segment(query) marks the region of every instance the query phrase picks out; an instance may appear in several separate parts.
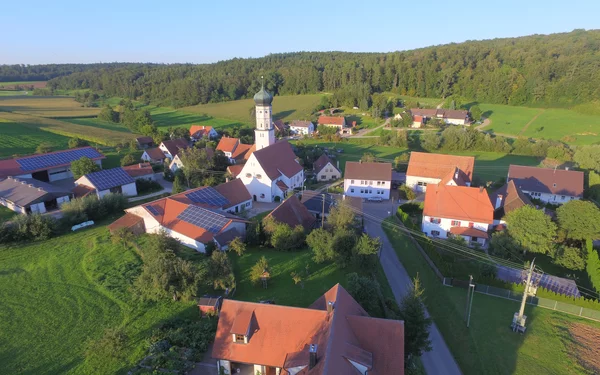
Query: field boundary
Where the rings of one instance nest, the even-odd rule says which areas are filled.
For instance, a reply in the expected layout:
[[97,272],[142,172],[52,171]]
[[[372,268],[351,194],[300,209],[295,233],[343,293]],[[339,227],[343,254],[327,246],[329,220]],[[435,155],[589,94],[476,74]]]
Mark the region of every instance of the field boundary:
[[519,136],[523,135],[531,124],[542,114],[547,110],[543,108],[524,126],[518,134],[518,136]]

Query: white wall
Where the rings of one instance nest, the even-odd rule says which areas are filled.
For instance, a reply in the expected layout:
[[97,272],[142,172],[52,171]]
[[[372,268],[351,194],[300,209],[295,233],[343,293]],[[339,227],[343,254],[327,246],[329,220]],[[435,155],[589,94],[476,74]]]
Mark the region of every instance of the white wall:
[[56,168],[48,169],[48,174],[50,183],[51,182],[61,180],[74,177],[69,167],[59,167],[61,168]]
[[203,253],[205,252],[205,245],[202,243],[186,236],[179,233],[163,227],[162,229],[171,237],[177,239],[184,245],[191,248]]
[[39,203],[30,205],[31,212],[34,213],[44,213],[47,211],[43,202],[41,202]]
[[295,134],[311,135],[314,131],[314,127],[312,124],[307,127],[302,127],[290,126],[290,131],[294,133]]
[[[424,215],[422,221],[422,231],[429,236],[432,236],[431,233],[432,230],[436,230],[441,233],[436,237],[440,238],[444,238],[444,239],[448,237],[448,233],[452,227],[452,221],[455,220],[460,221],[460,225],[454,225],[461,227],[469,227],[469,221],[455,219],[445,218],[434,218],[436,219],[440,219],[440,223],[438,224],[433,223],[430,221],[431,217]],[[478,222],[473,222],[473,228],[476,229],[487,232],[490,224]]]
[[26,213],[25,208],[17,205],[12,202],[5,200],[7,199],[1,198],[0,199],[0,204],[15,212],[24,214]]
[[223,367],[225,371],[225,375],[226,374],[234,375],[232,374],[231,373],[231,364],[229,361],[225,360],[217,360],[217,372],[219,371],[220,367]]
[[65,203],[69,202],[70,200],[69,196],[66,196],[62,197],[58,197],[57,199],[57,203],[59,207],[63,205]]
[[574,197],[566,195],[561,195],[545,193],[541,193],[523,190],[522,191],[527,194],[533,198],[542,200],[543,202],[560,205],[575,199],[579,200],[579,197]]
[[[243,169],[238,176],[243,182],[253,199],[256,195],[256,201],[263,202],[273,202],[271,183],[272,185],[272,182],[262,168],[253,154],[252,154],[249,159],[244,165]],[[259,174],[261,178],[256,178]]]
[[249,210],[252,208],[252,199],[245,201],[240,203],[240,204],[233,206],[225,210],[227,212],[232,213],[236,213],[236,206],[238,209],[237,213]]
[[444,122],[448,124],[461,125],[465,125],[466,123],[465,119],[455,119],[447,118],[443,120],[445,121]]
[[137,191],[135,182],[125,185],[124,185],[120,188],[122,188],[122,194],[125,196],[135,196],[137,195]]
[[441,180],[442,179],[434,178],[421,177],[415,176],[411,176],[407,175],[406,178],[406,185],[415,191],[420,192],[425,192],[426,190],[426,186],[420,186],[418,183],[420,182],[428,184],[432,184],[437,185]]
[[181,160],[177,154],[173,159],[169,167],[172,172],[174,173],[179,169],[183,167],[183,164]]
[[[323,168],[321,170],[317,175],[317,181],[327,181],[331,180],[338,179],[342,176],[339,170],[334,167],[331,163],[327,163],[327,165]],[[325,178],[322,177],[324,176]]]
[[[362,180],[358,180],[344,179],[344,193],[349,196],[356,197],[366,198],[375,197],[379,197],[383,199],[389,199],[391,186],[391,181]],[[380,185],[377,185],[377,182],[384,182]],[[362,181],[365,184],[361,184]],[[361,194],[361,189],[363,191]]]
[[259,374],[264,375],[266,372],[265,366],[255,364],[254,367],[254,371],[253,375],[257,375]]

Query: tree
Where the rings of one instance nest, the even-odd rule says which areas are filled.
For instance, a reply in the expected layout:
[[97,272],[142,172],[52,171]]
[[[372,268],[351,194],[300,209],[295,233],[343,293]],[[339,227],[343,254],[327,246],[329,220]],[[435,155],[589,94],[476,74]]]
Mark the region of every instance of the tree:
[[175,175],[172,187],[172,194],[177,194],[182,192],[186,190],[184,186],[185,185],[184,180],[183,174],[181,173],[175,173]]
[[316,263],[320,263],[333,260],[335,256],[335,254],[332,248],[332,243],[333,237],[331,233],[324,229],[319,228],[314,230],[307,236],[306,241],[308,246],[312,249],[313,253],[313,258]]
[[126,154],[121,160],[121,166],[126,166],[134,164],[138,163],[137,162],[134,155],[130,153],[131,154]]
[[114,109],[108,104],[103,107],[98,116],[98,119],[109,122],[119,122],[119,113],[113,110]]
[[600,258],[597,251],[593,247],[593,242],[590,240],[586,240],[586,250],[587,254],[586,271],[592,285],[596,291],[600,293]]
[[584,255],[581,249],[573,247],[565,246],[561,245],[558,248],[554,257],[554,263],[561,266],[571,270],[579,271],[584,269],[586,265]]
[[593,145],[591,146],[578,146],[572,159],[578,164],[580,168],[587,169],[592,169],[600,173],[600,145]]
[[478,105],[473,105],[475,106],[470,107],[470,112],[472,119],[476,121],[480,121],[482,117],[482,111]]
[[407,128],[411,127],[414,121],[413,122],[413,117],[412,113],[410,109],[406,109],[404,113],[402,114],[401,118],[402,126],[406,128]]
[[36,148],[35,153],[38,154],[43,154],[51,152],[53,147],[51,144],[44,142],[42,143],[40,143]]
[[552,222],[551,218],[542,211],[527,205],[507,213],[505,218],[507,225],[509,234],[527,251],[545,254],[549,252],[552,248],[553,240],[556,235],[556,225]]
[[209,277],[212,282],[213,287],[216,289],[231,289],[235,287],[235,278],[233,272],[233,270],[228,257],[226,253],[222,251],[213,251],[210,260]]
[[71,172],[73,173],[75,180],[82,176],[90,173],[100,171],[100,166],[94,161],[87,157],[83,157],[77,160],[76,160],[71,163]]
[[412,286],[402,299],[400,305],[400,316],[404,321],[405,333],[405,341],[404,354],[406,361],[410,360],[414,357],[420,357],[424,352],[432,351],[431,342],[429,339],[429,329],[432,323],[431,318],[426,317],[423,296],[424,291],[421,286],[420,280],[417,276],[413,281]]
[[595,240],[600,238],[600,210],[596,205],[588,201],[572,200],[559,207],[556,211],[558,221],[560,229],[565,231],[567,238],[575,240],[581,240],[590,239]]
[[215,150],[212,162],[213,170],[220,171],[225,171],[230,164],[229,162],[229,158],[225,155],[223,151],[219,150]]
[[406,172],[409,159],[409,155],[408,153],[404,153],[400,155],[395,157],[394,162],[394,167],[397,171]]
[[355,218],[355,214],[353,209],[346,201],[340,201],[337,205],[330,209],[329,217],[328,215],[327,220],[327,224],[332,227],[336,230],[344,230],[350,228],[354,222]]
[[364,153],[360,160],[362,162],[376,162],[376,158],[374,154],[370,153]]
[[210,170],[213,165],[213,160],[209,158],[206,149],[200,149],[191,147],[180,151],[178,155],[183,165],[182,169],[189,185],[191,180],[204,178],[203,174],[206,170]]
[[520,262],[521,260],[520,254],[524,253],[525,250],[513,237],[508,234],[508,232],[503,231],[494,233],[490,241],[489,251],[492,255],[500,257],[511,261]]
[[257,262],[255,265],[253,265],[250,271],[250,279],[252,283],[256,285],[260,283],[262,277],[265,272],[269,272],[269,266],[268,261],[265,256],[262,256]]
[[421,147],[427,151],[431,151],[439,149],[441,145],[442,139],[440,135],[435,131],[427,131],[422,135],[421,140]]
[[296,285],[300,284],[302,289],[304,289],[304,282],[301,274],[294,271],[290,274],[295,284]]
[[356,242],[353,251],[353,259],[354,263],[366,269],[374,269],[377,264],[377,255],[382,245],[381,240],[377,237],[371,237],[367,234],[363,233]]
[[385,313],[383,305],[383,295],[379,283],[375,280],[364,276],[360,276],[356,273],[349,273],[347,277],[348,286],[347,290],[351,295],[367,312],[371,316],[381,318],[385,317]]
[[190,136],[189,131],[187,128],[183,127],[170,127],[167,129],[167,133],[169,133],[171,139],[178,139],[182,138],[187,140],[189,141],[190,140]]
[[68,147],[71,148],[76,148],[80,147],[89,146],[89,143],[86,141],[82,139],[78,138],[74,137],[76,138],[70,138],[68,142]]
[[240,237],[236,237],[229,243],[229,247],[230,251],[233,251],[239,255],[237,256],[241,256],[245,253],[246,249],[246,244],[242,241]]

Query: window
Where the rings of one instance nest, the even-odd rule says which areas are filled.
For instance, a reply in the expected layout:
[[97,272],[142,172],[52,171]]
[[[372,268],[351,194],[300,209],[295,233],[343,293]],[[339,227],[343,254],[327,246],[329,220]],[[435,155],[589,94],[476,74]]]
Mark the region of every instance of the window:
[[468,227],[470,228],[474,228],[474,223],[473,222],[469,222]]
[[352,193],[354,193],[354,188],[351,188],[350,191]]
[[265,198],[265,194],[260,194],[260,198]]
[[419,181],[418,184],[418,186],[427,186],[427,183],[425,182]]
[[245,206],[248,207],[249,207],[251,203],[250,202],[246,202]]
[[553,183],[553,187],[556,187],[556,183]]
[[432,230],[431,233],[432,236],[436,236],[436,237],[440,235],[440,232],[436,230]]
[[261,174],[256,174],[256,178],[259,179],[263,178],[262,177]]
[[249,178],[253,177],[252,176],[251,173],[246,173],[246,177]]
[[364,189],[360,189],[360,193],[363,194],[364,194]]
[[235,342],[238,343],[245,343],[245,336],[243,335],[236,334],[235,337]]
[[351,180],[351,184],[354,184],[354,180]]
[[565,198],[567,197],[563,196],[562,195],[561,200],[565,200]]
[[325,180],[326,178],[325,174],[324,176],[323,174],[321,177],[322,180]]
[[461,223],[460,221],[456,220],[452,220],[451,222],[451,226],[455,227],[459,227]]
[[430,222],[434,224],[440,224],[441,220],[442,219],[430,217]]

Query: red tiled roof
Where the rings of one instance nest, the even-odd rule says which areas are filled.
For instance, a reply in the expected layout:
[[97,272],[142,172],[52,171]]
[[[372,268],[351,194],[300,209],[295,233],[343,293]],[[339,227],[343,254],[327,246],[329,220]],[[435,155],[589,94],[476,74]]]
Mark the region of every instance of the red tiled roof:
[[459,186],[467,186],[466,182],[469,180],[465,173],[461,170],[460,169],[455,167],[455,168],[451,169],[445,177],[441,179],[440,184],[444,185],[448,185],[450,181],[454,181],[455,184]]
[[91,187],[90,187],[80,184],[81,185],[76,185],[72,190],[73,194],[75,198],[81,198],[86,196],[95,191],[95,189]]
[[233,153],[240,142],[238,138],[222,137],[219,142],[216,149],[224,152],[228,152]]
[[296,157],[290,145],[287,141],[280,141],[260,150],[254,151],[253,154],[267,175],[271,180],[275,180],[282,174],[291,178],[303,170],[302,166],[296,161]]
[[242,170],[244,165],[242,164],[235,164],[227,167],[227,172],[229,172],[234,178],[238,176]]
[[234,179],[230,181],[216,186],[213,188],[218,191],[222,195],[229,201],[229,204],[224,206],[223,208],[228,208],[237,205],[241,203],[253,199],[243,183],[241,179]]
[[274,127],[279,131],[284,131],[285,129],[285,124],[283,120],[277,120],[273,122]]
[[150,163],[140,163],[136,164],[122,167],[126,172],[128,174],[132,177],[136,177],[149,175],[154,174],[152,167]]
[[579,197],[583,196],[584,186],[584,172],[556,169],[552,169],[515,165],[510,165],[508,173],[508,180],[514,180],[516,186],[522,190],[544,193]]
[[500,206],[495,209],[494,216],[495,219],[500,219],[510,212],[519,208],[525,205],[532,205],[529,197],[516,187],[514,180],[510,180],[510,181],[492,194],[490,195],[490,199],[494,208],[499,195],[501,198]]
[[365,162],[355,162],[347,161],[345,169],[344,179],[367,180],[392,181],[392,168],[391,163]]
[[[301,308],[227,300],[223,302],[212,354],[213,358],[245,363],[252,363],[288,369],[308,365],[308,347],[315,343],[317,350],[317,359],[316,366],[310,370],[306,366],[299,374],[321,375],[326,374],[353,375],[358,373],[349,360],[368,366],[373,374],[389,374],[402,375],[404,371],[404,324],[400,321],[371,318],[365,311],[338,283],[318,299],[308,308]],[[248,344],[233,343],[232,332],[247,333],[249,327]],[[327,302],[333,302],[333,312],[327,313]]]
[[484,231],[475,228],[465,227],[451,227],[450,229],[450,233],[457,235],[473,237],[476,237],[488,239],[489,237],[488,233]]
[[442,179],[447,176],[450,172],[457,168],[464,172],[466,178],[466,182],[470,182],[473,178],[474,162],[474,157],[466,156],[460,156],[440,154],[417,152],[413,151],[411,153],[406,174],[408,176],[412,176],[432,178]]
[[251,145],[239,143],[232,154],[232,158],[238,160],[236,161],[246,160],[249,158],[250,154],[252,154],[253,153],[255,149],[255,145]]
[[413,115],[413,121],[416,122],[423,122],[423,116],[415,115]]
[[280,189],[281,191],[285,193],[290,188],[282,181],[280,180],[276,182],[276,184]]
[[330,162],[332,166],[337,169],[337,168],[331,159],[324,153],[313,163],[313,169],[316,174],[317,174]]
[[190,130],[190,136],[196,138],[201,138],[207,136],[209,136],[210,132],[213,128],[214,127],[209,126],[191,125]]
[[489,224],[493,223],[493,214],[494,210],[489,197],[485,189],[476,187],[437,185],[430,184],[427,188],[425,196],[423,215],[438,218],[456,219]]
[[142,137],[138,137],[136,138],[136,142],[141,145],[147,144],[151,144],[150,145],[154,143],[153,140],[153,138],[148,136],[144,136]]
[[315,218],[299,200],[295,195],[288,198],[270,213],[266,217],[273,217],[277,222],[284,223],[293,228],[298,225],[302,225],[307,230],[313,227],[316,220]]
[[318,124],[323,125],[332,125],[343,126],[345,123],[345,119],[344,117],[334,116],[319,116],[318,120]]
[[179,138],[181,139],[177,139],[164,141],[162,143],[172,156],[175,157],[180,150],[185,149],[189,147],[189,144],[187,140],[183,138]]
[[146,149],[144,152],[153,160],[160,161],[166,158],[163,152],[158,148],[149,148],[151,149]]
[[108,224],[108,228],[111,232],[118,229],[125,228],[129,228],[133,226],[138,224],[144,220],[140,217],[131,213],[126,213],[126,214],[109,225]]

